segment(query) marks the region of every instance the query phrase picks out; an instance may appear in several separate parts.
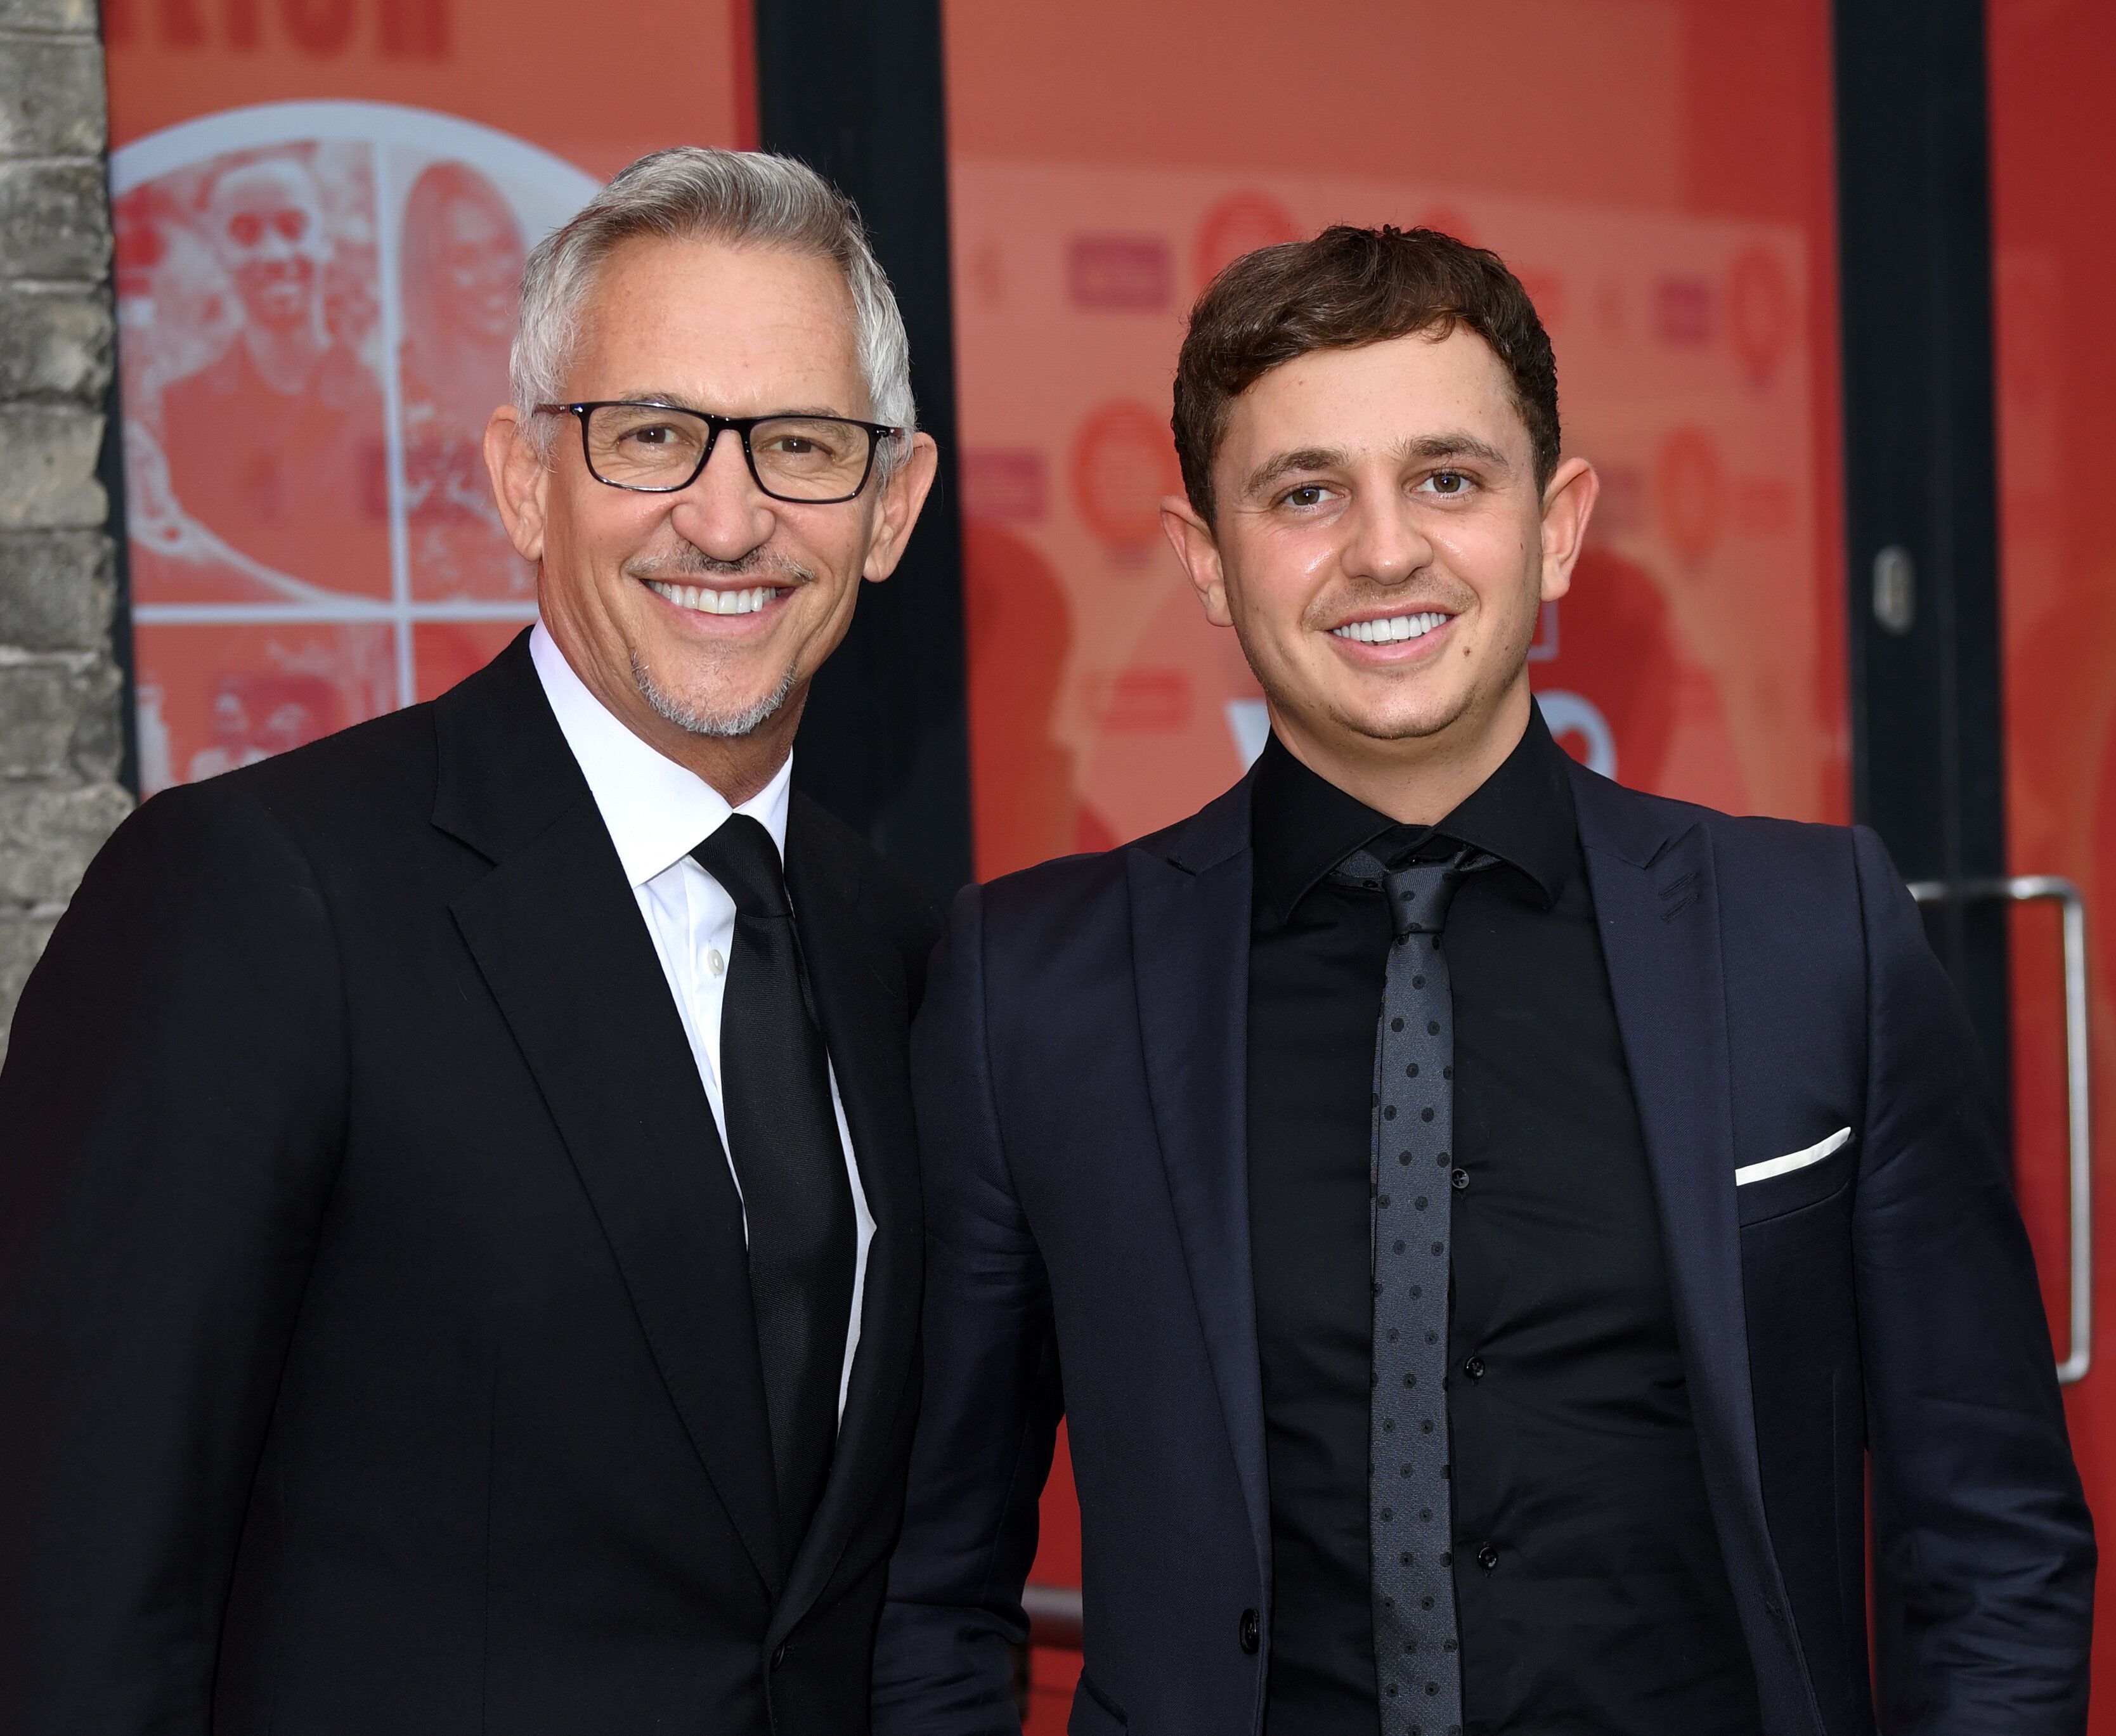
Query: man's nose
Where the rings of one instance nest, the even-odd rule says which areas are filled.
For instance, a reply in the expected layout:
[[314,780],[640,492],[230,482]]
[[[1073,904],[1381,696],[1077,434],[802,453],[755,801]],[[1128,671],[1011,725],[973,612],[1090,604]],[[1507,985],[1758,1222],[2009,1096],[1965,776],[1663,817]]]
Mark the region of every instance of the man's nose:
[[734,429],[722,429],[700,475],[674,498],[670,525],[687,542],[716,560],[740,560],[768,540],[776,523],[772,502],[757,485],[746,461],[740,437]]
[[1345,550],[1344,564],[1348,576],[1388,583],[1404,581],[1424,569],[1433,558],[1433,545],[1422,526],[1416,508],[1399,489],[1361,493],[1350,508],[1350,535]]

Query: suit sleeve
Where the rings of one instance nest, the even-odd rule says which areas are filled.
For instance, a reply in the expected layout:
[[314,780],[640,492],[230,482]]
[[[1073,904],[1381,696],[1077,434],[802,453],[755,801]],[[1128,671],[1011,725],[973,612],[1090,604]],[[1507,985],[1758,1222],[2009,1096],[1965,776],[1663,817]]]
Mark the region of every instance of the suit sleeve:
[[1884,1672],[1879,1685],[1882,1728],[1920,1736],[2052,1736],[2085,1729],[2095,1544],[2071,1453],[2034,1260],[2013,1200],[1977,1045],[1954,991],[1926,944],[1916,909],[1877,838],[1861,828],[1856,847],[1868,945],[1870,1052],[1866,1136],[1855,1211],[1856,1277],[1870,1449]]
[[21,994],[0,1088],[0,1729],[30,1736],[66,1731],[207,1732],[220,1623],[249,1496],[342,1137],[345,1040],[336,955],[322,898],[306,861],[247,789],[209,784],[157,796],[128,820],[97,858]]
[[1048,1279],[1009,1173],[987,1049],[981,893],[973,886],[960,896],[932,966],[913,1042],[913,1077],[926,1192],[927,1270],[924,1308],[924,1397],[912,1454],[904,1528],[891,1566],[876,1659],[872,1720],[877,1736],[1019,1736],[1010,1647],[1027,1637],[1021,1591],[1037,1545],[1038,1499],[1051,1464],[1061,1404]]

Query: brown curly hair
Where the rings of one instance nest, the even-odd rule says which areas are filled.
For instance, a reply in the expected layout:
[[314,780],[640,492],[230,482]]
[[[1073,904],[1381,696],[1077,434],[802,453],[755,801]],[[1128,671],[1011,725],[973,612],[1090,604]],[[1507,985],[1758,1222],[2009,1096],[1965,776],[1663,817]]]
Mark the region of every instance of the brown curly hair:
[[1484,338],[1508,372],[1515,402],[1529,432],[1539,491],[1547,485],[1559,462],[1560,434],[1555,361],[1549,338],[1524,287],[1497,255],[1432,229],[1336,226],[1309,240],[1264,247],[1234,260],[1212,280],[1194,307],[1175,373],[1171,427],[1185,489],[1192,506],[1210,525],[1215,511],[1210,469],[1225,436],[1233,402],[1266,373],[1310,351],[1356,347],[1418,333],[1440,337],[1460,326]]

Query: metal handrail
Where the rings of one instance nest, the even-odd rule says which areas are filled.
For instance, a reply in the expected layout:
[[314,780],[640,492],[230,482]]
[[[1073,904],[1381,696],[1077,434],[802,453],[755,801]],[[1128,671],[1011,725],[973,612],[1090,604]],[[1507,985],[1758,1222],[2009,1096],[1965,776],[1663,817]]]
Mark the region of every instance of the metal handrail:
[[1911,883],[1909,891],[1920,905],[1956,902],[2058,902],[2062,908],[2065,999],[2070,1263],[2070,1330],[2068,1354],[2057,1366],[2060,1384],[2073,1384],[2086,1375],[2091,1363],[2092,1317],[2091,1127],[2091,1057],[2090,1044],[2085,898],[2074,882],[2057,875],[2025,876]]

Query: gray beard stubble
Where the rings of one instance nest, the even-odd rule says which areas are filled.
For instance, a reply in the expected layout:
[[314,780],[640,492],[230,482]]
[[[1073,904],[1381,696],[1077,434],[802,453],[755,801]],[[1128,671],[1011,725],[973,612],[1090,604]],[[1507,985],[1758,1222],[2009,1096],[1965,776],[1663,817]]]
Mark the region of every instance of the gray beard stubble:
[[734,713],[716,713],[688,703],[661,688],[654,680],[639,653],[634,651],[631,659],[632,673],[642,696],[656,713],[675,727],[697,737],[735,740],[752,733],[780,710],[790,695],[796,681],[796,669],[789,665],[773,691],[752,705]]

